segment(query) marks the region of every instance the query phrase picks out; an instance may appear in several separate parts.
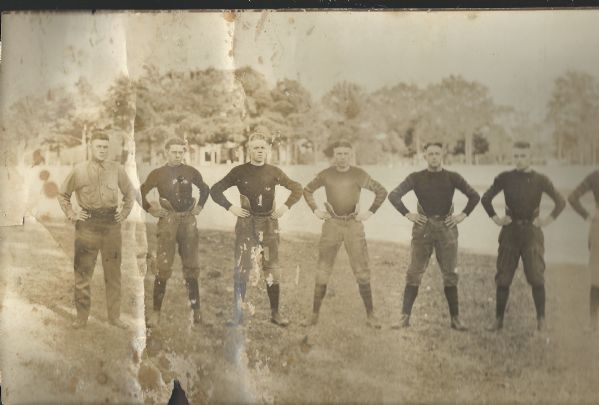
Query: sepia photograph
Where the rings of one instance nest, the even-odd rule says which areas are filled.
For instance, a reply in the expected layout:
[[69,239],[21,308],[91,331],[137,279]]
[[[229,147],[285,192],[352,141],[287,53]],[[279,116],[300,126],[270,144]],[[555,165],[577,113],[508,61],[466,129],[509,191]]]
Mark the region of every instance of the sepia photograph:
[[599,10],[189,11],[3,12],[0,55],[0,377],[3,403],[250,404],[579,404],[596,402],[599,397],[599,58]]

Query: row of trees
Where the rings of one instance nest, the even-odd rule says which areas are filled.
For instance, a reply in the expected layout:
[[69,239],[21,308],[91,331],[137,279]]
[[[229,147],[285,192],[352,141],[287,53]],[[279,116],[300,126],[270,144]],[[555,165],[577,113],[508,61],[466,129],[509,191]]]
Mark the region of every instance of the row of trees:
[[[494,102],[487,87],[477,82],[468,81],[459,76],[451,76],[425,87],[402,83],[370,92],[354,83],[338,82],[320,100],[315,100],[299,81],[284,79],[271,86],[262,74],[249,67],[228,71],[212,69],[162,73],[154,66],[145,66],[145,73],[134,82],[123,76],[115,81],[103,98],[93,93],[90,84],[81,78],[72,91],[61,88],[49,91],[44,95],[23,98],[13,105],[3,128],[8,135],[31,144],[47,145],[52,151],[82,143],[94,127],[107,128],[121,136],[121,144],[127,149],[134,140],[138,154],[149,156],[157,153],[166,138],[175,135],[184,137],[192,144],[235,142],[242,145],[256,126],[268,127],[275,141],[275,148],[296,163],[310,162],[330,152],[326,147],[339,138],[349,139],[357,145],[359,163],[377,163],[413,156],[428,141],[443,141],[451,154],[461,156],[468,164],[483,155],[498,162],[507,156],[513,139],[529,139],[544,153],[555,151],[558,158],[596,163],[599,88],[593,77],[582,73],[570,72],[556,80],[546,123],[532,123],[526,115]],[[546,135],[551,132],[547,124],[553,125],[555,144]]]
[[567,160],[585,164],[598,164],[599,132],[599,84],[595,78],[588,73],[580,72],[569,72],[556,80],[549,105],[547,120],[553,123],[557,157],[562,160]]

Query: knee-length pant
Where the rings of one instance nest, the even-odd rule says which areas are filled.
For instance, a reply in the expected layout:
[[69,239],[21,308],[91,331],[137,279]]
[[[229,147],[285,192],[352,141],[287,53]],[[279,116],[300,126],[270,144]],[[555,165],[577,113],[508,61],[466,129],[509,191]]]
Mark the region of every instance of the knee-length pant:
[[544,255],[544,236],[542,230],[528,221],[523,222],[519,221],[515,221],[510,224],[502,227],[499,236],[499,244],[497,262],[497,272],[495,278],[497,287],[509,287],[511,284],[521,257],[526,278],[529,284],[534,287],[539,287],[544,285],[544,272],[545,268]]
[[443,282],[446,287],[453,287],[458,285],[458,275],[456,270],[457,264],[458,240],[458,231],[457,226],[449,228],[444,222],[444,218],[436,218],[430,217],[424,225],[415,223],[412,230],[411,253],[411,258],[406,277],[406,285],[419,286],[425,271],[428,266],[431,256],[434,250],[441,271],[443,276]]
[[182,270],[185,278],[192,278],[197,279],[199,274],[199,260],[198,247],[199,235],[197,227],[196,217],[190,213],[181,214],[177,213],[170,213],[168,216],[160,218],[157,225],[157,259],[158,278],[165,280],[169,279],[172,274],[172,266],[177,245],[182,264]]
[[359,284],[366,284],[370,282],[370,271],[368,261],[368,254],[363,223],[352,218],[345,219],[331,218],[324,221],[319,245],[318,267],[316,277],[316,284],[327,284],[331,274],[338,251],[342,243],[343,243],[347,252],[352,270],[356,279]]

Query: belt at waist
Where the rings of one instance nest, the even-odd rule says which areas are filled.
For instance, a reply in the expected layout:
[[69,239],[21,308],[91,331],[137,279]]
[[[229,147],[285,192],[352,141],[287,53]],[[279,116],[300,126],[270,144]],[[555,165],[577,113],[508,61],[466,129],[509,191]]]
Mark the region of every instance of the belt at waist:
[[435,215],[427,216],[426,215],[427,219],[432,220],[443,221],[451,215],[449,214],[445,215]]
[[512,218],[512,223],[518,225],[528,225],[533,223],[534,219],[520,218]]
[[254,217],[263,218],[267,218],[271,216],[274,211],[275,210],[272,210],[268,212],[250,212],[250,216]]
[[96,220],[106,222],[116,222],[115,215],[117,211],[117,207],[110,207],[106,208],[93,209],[85,208],[81,209],[89,215],[88,220]]
[[354,213],[346,215],[331,215],[331,218],[334,219],[344,221],[354,220],[356,218],[356,214]]

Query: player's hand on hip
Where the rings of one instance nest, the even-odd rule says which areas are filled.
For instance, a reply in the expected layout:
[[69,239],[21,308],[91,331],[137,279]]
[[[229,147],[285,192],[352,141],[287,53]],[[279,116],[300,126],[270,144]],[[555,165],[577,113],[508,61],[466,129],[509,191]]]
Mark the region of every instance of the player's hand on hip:
[[510,216],[508,216],[500,217],[496,215],[492,217],[492,220],[499,226],[504,226],[508,225],[512,223],[512,220]]
[[148,212],[153,216],[157,218],[162,218],[168,216],[168,212],[166,209],[162,208],[159,208],[151,207]]
[[116,222],[119,223],[123,222],[126,218],[121,211],[117,211],[119,212],[116,212],[114,217]]
[[247,210],[243,208],[238,206],[233,205],[227,210],[237,217],[244,218],[246,218],[250,216],[250,212]]
[[271,218],[276,219],[281,218],[289,209],[289,207],[287,205],[283,204],[278,208],[271,214]]
[[323,220],[330,219],[331,217],[331,216],[326,210],[316,209],[314,212],[315,216],[320,219]]
[[447,227],[452,228],[459,224],[460,223],[465,219],[467,215],[466,214],[462,212],[462,213],[455,215],[450,215],[446,218],[444,222]]
[[192,214],[195,215],[199,215],[203,209],[203,207],[199,205],[195,205],[191,211]]
[[411,213],[406,214],[406,218],[414,223],[421,225],[425,225],[427,223],[428,219],[426,216],[418,213],[413,213],[409,212]]
[[84,221],[86,220],[91,216],[85,211],[82,210],[77,212],[71,217],[69,219],[74,222],[79,221]]
[[368,210],[368,211],[358,213],[355,218],[358,221],[365,221],[369,219],[373,214],[373,212],[372,212]]

